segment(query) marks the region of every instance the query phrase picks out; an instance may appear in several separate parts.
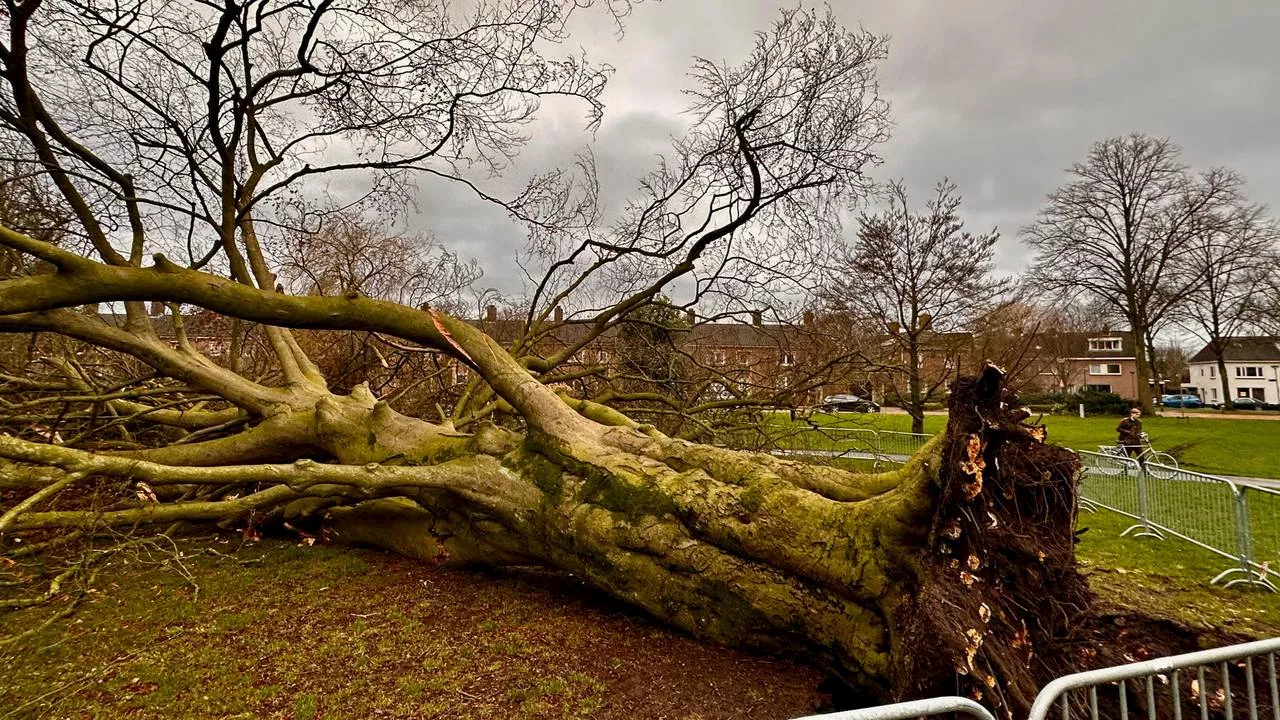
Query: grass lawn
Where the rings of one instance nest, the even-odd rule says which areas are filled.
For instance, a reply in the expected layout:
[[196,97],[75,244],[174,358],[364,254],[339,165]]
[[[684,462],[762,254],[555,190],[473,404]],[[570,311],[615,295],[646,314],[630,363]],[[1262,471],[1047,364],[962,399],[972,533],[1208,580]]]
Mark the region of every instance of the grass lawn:
[[[1251,419],[1183,418],[1158,416],[1144,418],[1143,424],[1155,448],[1173,454],[1181,466],[1194,471],[1254,477],[1280,478],[1280,421]],[[1118,417],[1045,416],[1042,421],[1046,425],[1050,442],[1080,450],[1096,451],[1098,445],[1115,443]],[[821,425],[906,432],[910,430],[910,417],[903,414],[861,414],[845,413],[840,415],[818,414],[811,419]],[[924,432],[932,434],[943,430],[946,422],[945,415],[926,415]],[[774,421],[779,430],[795,427],[783,416]]]
[[1164,539],[1121,537],[1120,533],[1134,523],[1131,519],[1104,510],[1093,513],[1080,512],[1078,526],[1084,528],[1077,550],[1078,559],[1100,601],[1108,606],[1172,617],[1191,627],[1257,639],[1280,636],[1280,594],[1239,585],[1232,588],[1210,585],[1209,580],[1222,570],[1233,566],[1231,561],[1175,538]]
[[[301,547],[271,538],[247,547],[205,539],[180,541],[184,556],[165,565],[117,555],[73,616],[16,645],[0,646],[0,718],[315,719],[413,718],[474,719],[668,718],[672,720],[801,716],[823,708],[819,673],[811,668],[702,643],[659,625],[563,574],[540,572],[483,573],[436,568],[387,553],[343,547]],[[32,626],[61,607],[61,599],[49,606],[0,614],[0,638]]]

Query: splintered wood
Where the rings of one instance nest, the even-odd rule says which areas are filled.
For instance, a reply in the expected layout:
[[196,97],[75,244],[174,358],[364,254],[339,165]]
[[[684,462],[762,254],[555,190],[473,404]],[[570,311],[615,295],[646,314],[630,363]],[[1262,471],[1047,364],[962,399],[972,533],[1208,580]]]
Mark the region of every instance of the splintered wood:
[[983,472],[986,465],[982,453],[982,443],[980,437],[976,434],[969,434],[966,446],[967,459],[960,464],[961,471],[972,477],[971,481],[964,484],[963,488],[965,500],[971,500],[981,493],[983,486]]

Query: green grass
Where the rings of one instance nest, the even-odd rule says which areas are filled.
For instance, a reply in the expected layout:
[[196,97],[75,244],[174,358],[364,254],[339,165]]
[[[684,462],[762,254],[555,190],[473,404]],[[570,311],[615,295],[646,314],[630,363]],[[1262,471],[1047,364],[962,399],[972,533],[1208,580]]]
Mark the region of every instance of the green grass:
[[1105,606],[1172,617],[1192,628],[1255,638],[1280,636],[1280,595],[1242,585],[1228,588],[1208,583],[1221,570],[1235,566],[1232,561],[1175,538],[1166,539],[1121,537],[1121,533],[1133,524],[1132,519],[1103,510],[1094,513],[1080,512],[1078,527],[1086,528],[1077,547],[1077,557],[1099,599]]
[[[1253,477],[1280,478],[1280,421],[1239,418],[1228,419],[1166,416],[1144,417],[1143,425],[1156,449],[1171,453],[1182,467],[1201,472]],[[1079,450],[1096,451],[1099,445],[1115,444],[1117,417],[1045,416],[1041,421],[1046,425],[1050,442]],[[910,431],[910,417],[905,414],[817,414],[811,420],[818,425],[903,432]],[[945,427],[946,415],[926,415],[925,432],[931,434],[939,432]],[[804,425],[793,424],[782,415],[772,421],[777,431],[788,432]]]

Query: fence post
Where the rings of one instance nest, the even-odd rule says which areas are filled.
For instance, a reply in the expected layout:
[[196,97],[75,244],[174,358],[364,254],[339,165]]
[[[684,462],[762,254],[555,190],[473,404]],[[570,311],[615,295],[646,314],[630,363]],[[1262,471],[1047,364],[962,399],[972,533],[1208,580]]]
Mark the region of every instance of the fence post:
[[[1235,487],[1237,538],[1237,549],[1245,582],[1252,582],[1254,573],[1252,565],[1252,540],[1248,502],[1246,493],[1247,487]],[[1231,585],[1234,581],[1226,584]]]
[[1242,569],[1248,578],[1252,576],[1252,536],[1251,521],[1247,495],[1247,487],[1237,487],[1235,491],[1236,495],[1236,509],[1237,533]]
[[1138,515],[1139,523],[1128,528],[1120,534],[1125,536],[1134,531],[1133,537],[1153,537],[1163,540],[1164,536],[1153,526],[1149,518],[1149,508],[1147,480],[1147,472],[1145,466],[1130,458],[1125,458],[1120,460],[1123,466],[1126,480],[1133,476],[1136,480],[1138,500]]

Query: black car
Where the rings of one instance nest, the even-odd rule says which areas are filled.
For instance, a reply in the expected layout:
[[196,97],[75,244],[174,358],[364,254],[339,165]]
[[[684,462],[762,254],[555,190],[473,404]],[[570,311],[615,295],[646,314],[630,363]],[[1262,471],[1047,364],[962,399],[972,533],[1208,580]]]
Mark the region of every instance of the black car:
[[853,395],[832,395],[824,398],[822,403],[816,409],[826,412],[848,412],[871,413],[880,412],[880,406],[870,400]]

